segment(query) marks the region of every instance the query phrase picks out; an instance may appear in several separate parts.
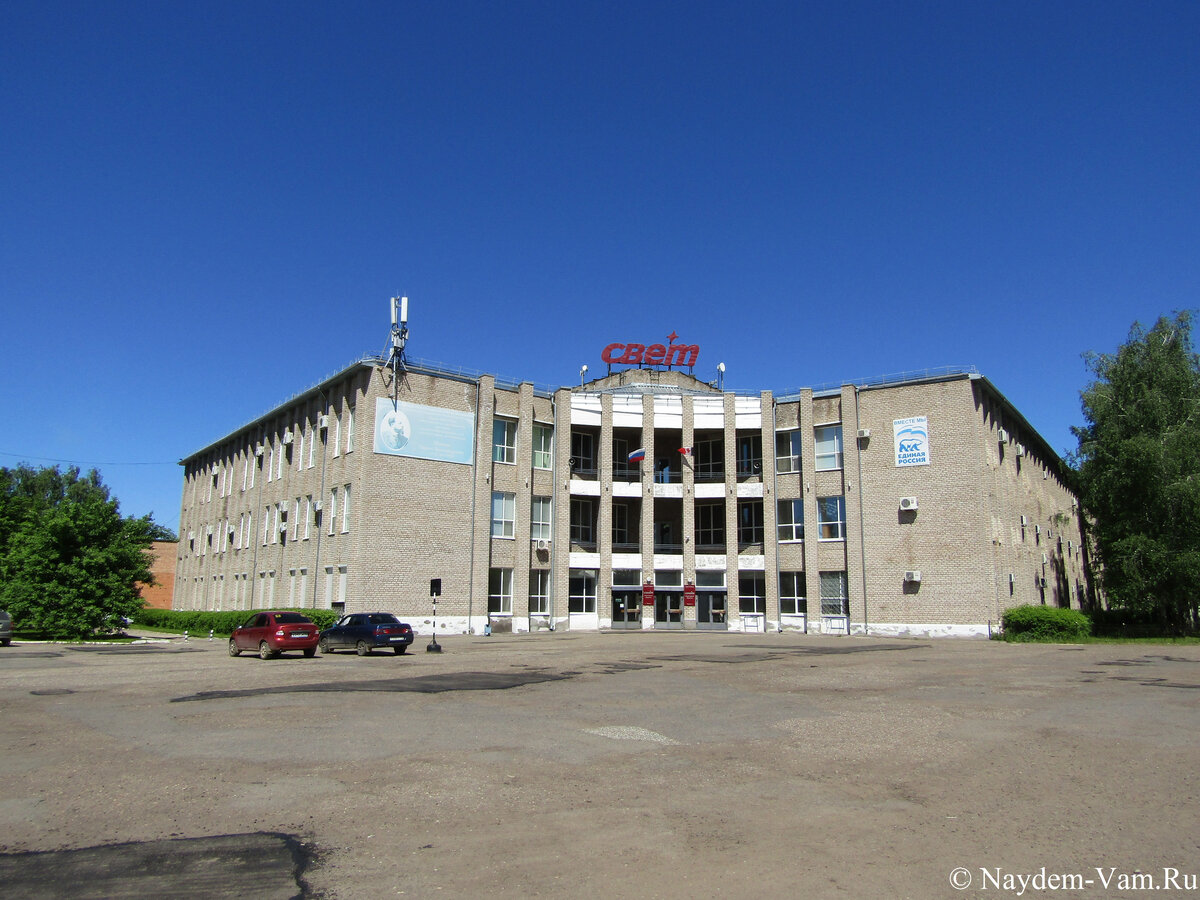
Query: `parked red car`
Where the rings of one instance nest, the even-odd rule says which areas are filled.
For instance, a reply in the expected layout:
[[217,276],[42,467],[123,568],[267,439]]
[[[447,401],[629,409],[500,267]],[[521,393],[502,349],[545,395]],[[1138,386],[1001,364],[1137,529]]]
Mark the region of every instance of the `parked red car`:
[[319,627],[300,613],[292,612],[267,611],[254,614],[246,623],[237,627],[231,634],[228,647],[230,656],[237,656],[244,650],[256,650],[262,660],[279,656],[281,652],[299,650],[308,658],[315,655],[319,638]]

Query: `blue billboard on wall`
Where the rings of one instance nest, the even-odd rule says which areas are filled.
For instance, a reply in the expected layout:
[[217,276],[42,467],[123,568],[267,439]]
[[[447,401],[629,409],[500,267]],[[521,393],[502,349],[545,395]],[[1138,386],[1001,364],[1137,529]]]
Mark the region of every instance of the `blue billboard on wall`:
[[471,413],[385,399],[377,397],[374,430],[374,453],[472,465],[474,440],[474,417]]

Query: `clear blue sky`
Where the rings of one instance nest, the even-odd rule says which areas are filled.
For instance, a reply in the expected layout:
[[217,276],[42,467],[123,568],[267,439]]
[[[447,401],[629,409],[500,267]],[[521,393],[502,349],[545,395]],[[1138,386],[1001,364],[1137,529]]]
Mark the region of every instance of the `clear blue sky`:
[[177,528],[182,481],[177,461],[387,341],[389,296],[410,296],[413,356],[548,385],[576,384],[581,363],[601,372],[600,350],[611,341],[654,343],[672,332],[702,347],[696,373],[708,379],[723,360],[728,389],[775,391],[938,366],[977,366],[1061,453],[1073,449],[1086,350],[1115,350],[1133,323],[1200,303],[1200,2],[615,2],[145,3],[11,0],[0,5],[0,290],[4,309],[0,383],[6,388],[0,464],[69,462],[98,467],[126,511]]

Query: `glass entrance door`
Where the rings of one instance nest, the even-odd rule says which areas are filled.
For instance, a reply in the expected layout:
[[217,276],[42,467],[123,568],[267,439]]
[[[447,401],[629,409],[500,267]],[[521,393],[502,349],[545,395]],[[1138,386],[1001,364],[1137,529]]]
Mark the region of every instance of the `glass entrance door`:
[[623,590],[613,589],[612,594],[612,629],[641,629],[642,595],[640,590]]
[[655,629],[681,629],[683,625],[683,591],[667,591],[657,590],[655,596]]
[[704,630],[727,630],[727,600],[725,591],[718,592],[697,592],[697,628]]

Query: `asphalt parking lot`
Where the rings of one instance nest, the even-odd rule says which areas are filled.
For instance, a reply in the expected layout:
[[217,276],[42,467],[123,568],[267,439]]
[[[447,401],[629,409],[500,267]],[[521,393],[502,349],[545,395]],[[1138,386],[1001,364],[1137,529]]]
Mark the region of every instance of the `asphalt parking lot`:
[[1200,647],[1147,645],[1025,646],[972,641],[717,634],[561,634],[536,636],[446,637],[443,654],[426,654],[421,637],[407,655],[230,658],[222,641],[196,640],[113,646],[23,644],[0,650],[0,884],[11,897],[193,896],[222,897],[540,896],[545,897],[1098,897],[1191,896],[1200,864]]

